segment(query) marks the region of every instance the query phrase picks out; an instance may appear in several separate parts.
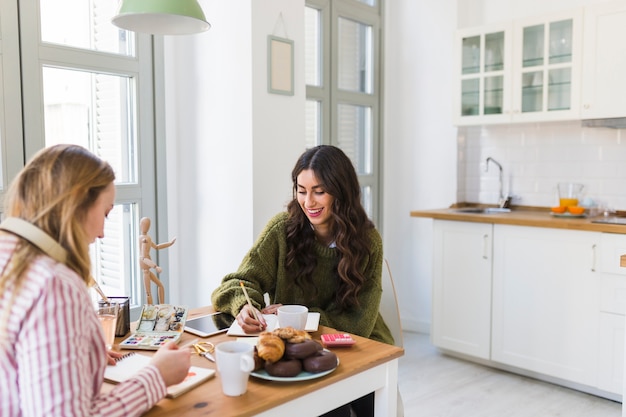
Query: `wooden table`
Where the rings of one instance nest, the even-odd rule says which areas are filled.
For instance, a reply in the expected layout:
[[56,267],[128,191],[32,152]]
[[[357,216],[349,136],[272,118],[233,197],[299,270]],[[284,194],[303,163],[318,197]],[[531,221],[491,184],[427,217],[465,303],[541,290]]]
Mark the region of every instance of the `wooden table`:
[[[288,383],[263,380],[250,376],[247,394],[237,397],[229,397],[222,394],[219,375],[176,399],[163,399],[152,408],[145,416],[214,416],[218,417],[237,416],[303,416],[318,416],[371,392],[375,392],[375,415],[387,417],[396,415],[397,400],[398,360],[405,352],[401,348],[353,335],[357,343],[349,348],[333,348],[339,359],[340,363],[336,370],[326,376],[306,381]],[[192,360],[193,365],[215,369],[215,364],[203,358],[193,355]],[[216,344],[236,338],[223,334],[204,339]],[[212,312],[212,306],[192,310],[187,318],[190,318]],[[334,329],[321,326],[313,335],[314,339],[319,340],[322,333],[334,333]],[[180,344],[193,340],[196,336],[185,333]],[[105,383],[105,389],[111,389],[110,385]]]

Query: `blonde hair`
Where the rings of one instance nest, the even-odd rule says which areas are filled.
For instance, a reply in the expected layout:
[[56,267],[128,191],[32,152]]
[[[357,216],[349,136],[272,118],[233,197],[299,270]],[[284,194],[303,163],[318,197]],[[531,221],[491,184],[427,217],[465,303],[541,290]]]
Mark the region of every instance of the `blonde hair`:
[[[61,245],[67,252],[66,265],[73,270],[87,283],[89,282],[91,263],[89,255],[89,245],[83,223],[89,210],[93,205],[102,191],[114,181],[115,175],[111,166],[84,148],[76,145],[55,145],[41,150],[31,159],[12,182],[8,190],[5,201],[5,216],[20,218],[33,224],[46,233]],[[41,252],[37,247],[20,238],[20,242],[17,246],[10,261],[0,277],[0,296],[10,287],[13,289],[13,299],[15,299],[25,271],[29,268],[30,264]],[[5,307],[8,311],[10,305]]]

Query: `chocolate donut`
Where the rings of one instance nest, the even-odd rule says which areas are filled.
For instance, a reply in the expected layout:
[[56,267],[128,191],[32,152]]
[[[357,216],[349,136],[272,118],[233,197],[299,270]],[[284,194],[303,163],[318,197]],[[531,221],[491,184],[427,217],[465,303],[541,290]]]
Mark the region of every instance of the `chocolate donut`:
[[302,370],[302,361],[298,359],[284,359],[284,358],[274,363],[266,361],[265,365],[265,369],[268,374],[273,376],[280,377],[293,377],[299,374]]
[[323,349],[322,348],[321,344],[313,340],[307,340],[301,343],[285,343],[285,352],[284,357],[287,358],[303,359],[310,356]]
[[303,360],[303,367],[307,372],[316,373],[327,371],[332,369],[337,366],[337,357],[335,353],[325,350],[323,350],[318,352],[312,356],[308,357]]
[[265,364],[265,360],[259,357],[257,349],[255,345],[253,357],[254,361],[254,367],[253,371],[257,371],[263,369]]

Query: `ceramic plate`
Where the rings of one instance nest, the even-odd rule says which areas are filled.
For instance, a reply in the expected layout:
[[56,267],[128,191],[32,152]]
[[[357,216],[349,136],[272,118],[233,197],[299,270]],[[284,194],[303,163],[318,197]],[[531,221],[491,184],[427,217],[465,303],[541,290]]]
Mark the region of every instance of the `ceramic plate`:
[[[260,379],[283,382],[294,382],[310,380],[320,378],[325,376],[333,372],[337,367],[323,372],[317,373],[312,373],[304,371],[297,375],[293,377],[280,377],[269,375],[265,370],[253,371],[251,375]],[[339,358],[337,358],[337,366],[339,365]]]
[[584,213],[580,214],[562,213],[557,213],[551,212],[551,214],[553,217],[562,218],[582,218],[586,217],[586,214]]

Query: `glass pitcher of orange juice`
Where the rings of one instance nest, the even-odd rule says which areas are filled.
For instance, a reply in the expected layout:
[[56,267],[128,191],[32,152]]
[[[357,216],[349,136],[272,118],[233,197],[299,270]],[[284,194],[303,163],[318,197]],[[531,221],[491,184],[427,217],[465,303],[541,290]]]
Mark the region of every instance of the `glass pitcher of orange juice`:
[[577,206],[582,191],[584,187],[584,185],[576,183],[559,183],[558,185],[559,205],[563,207]]

